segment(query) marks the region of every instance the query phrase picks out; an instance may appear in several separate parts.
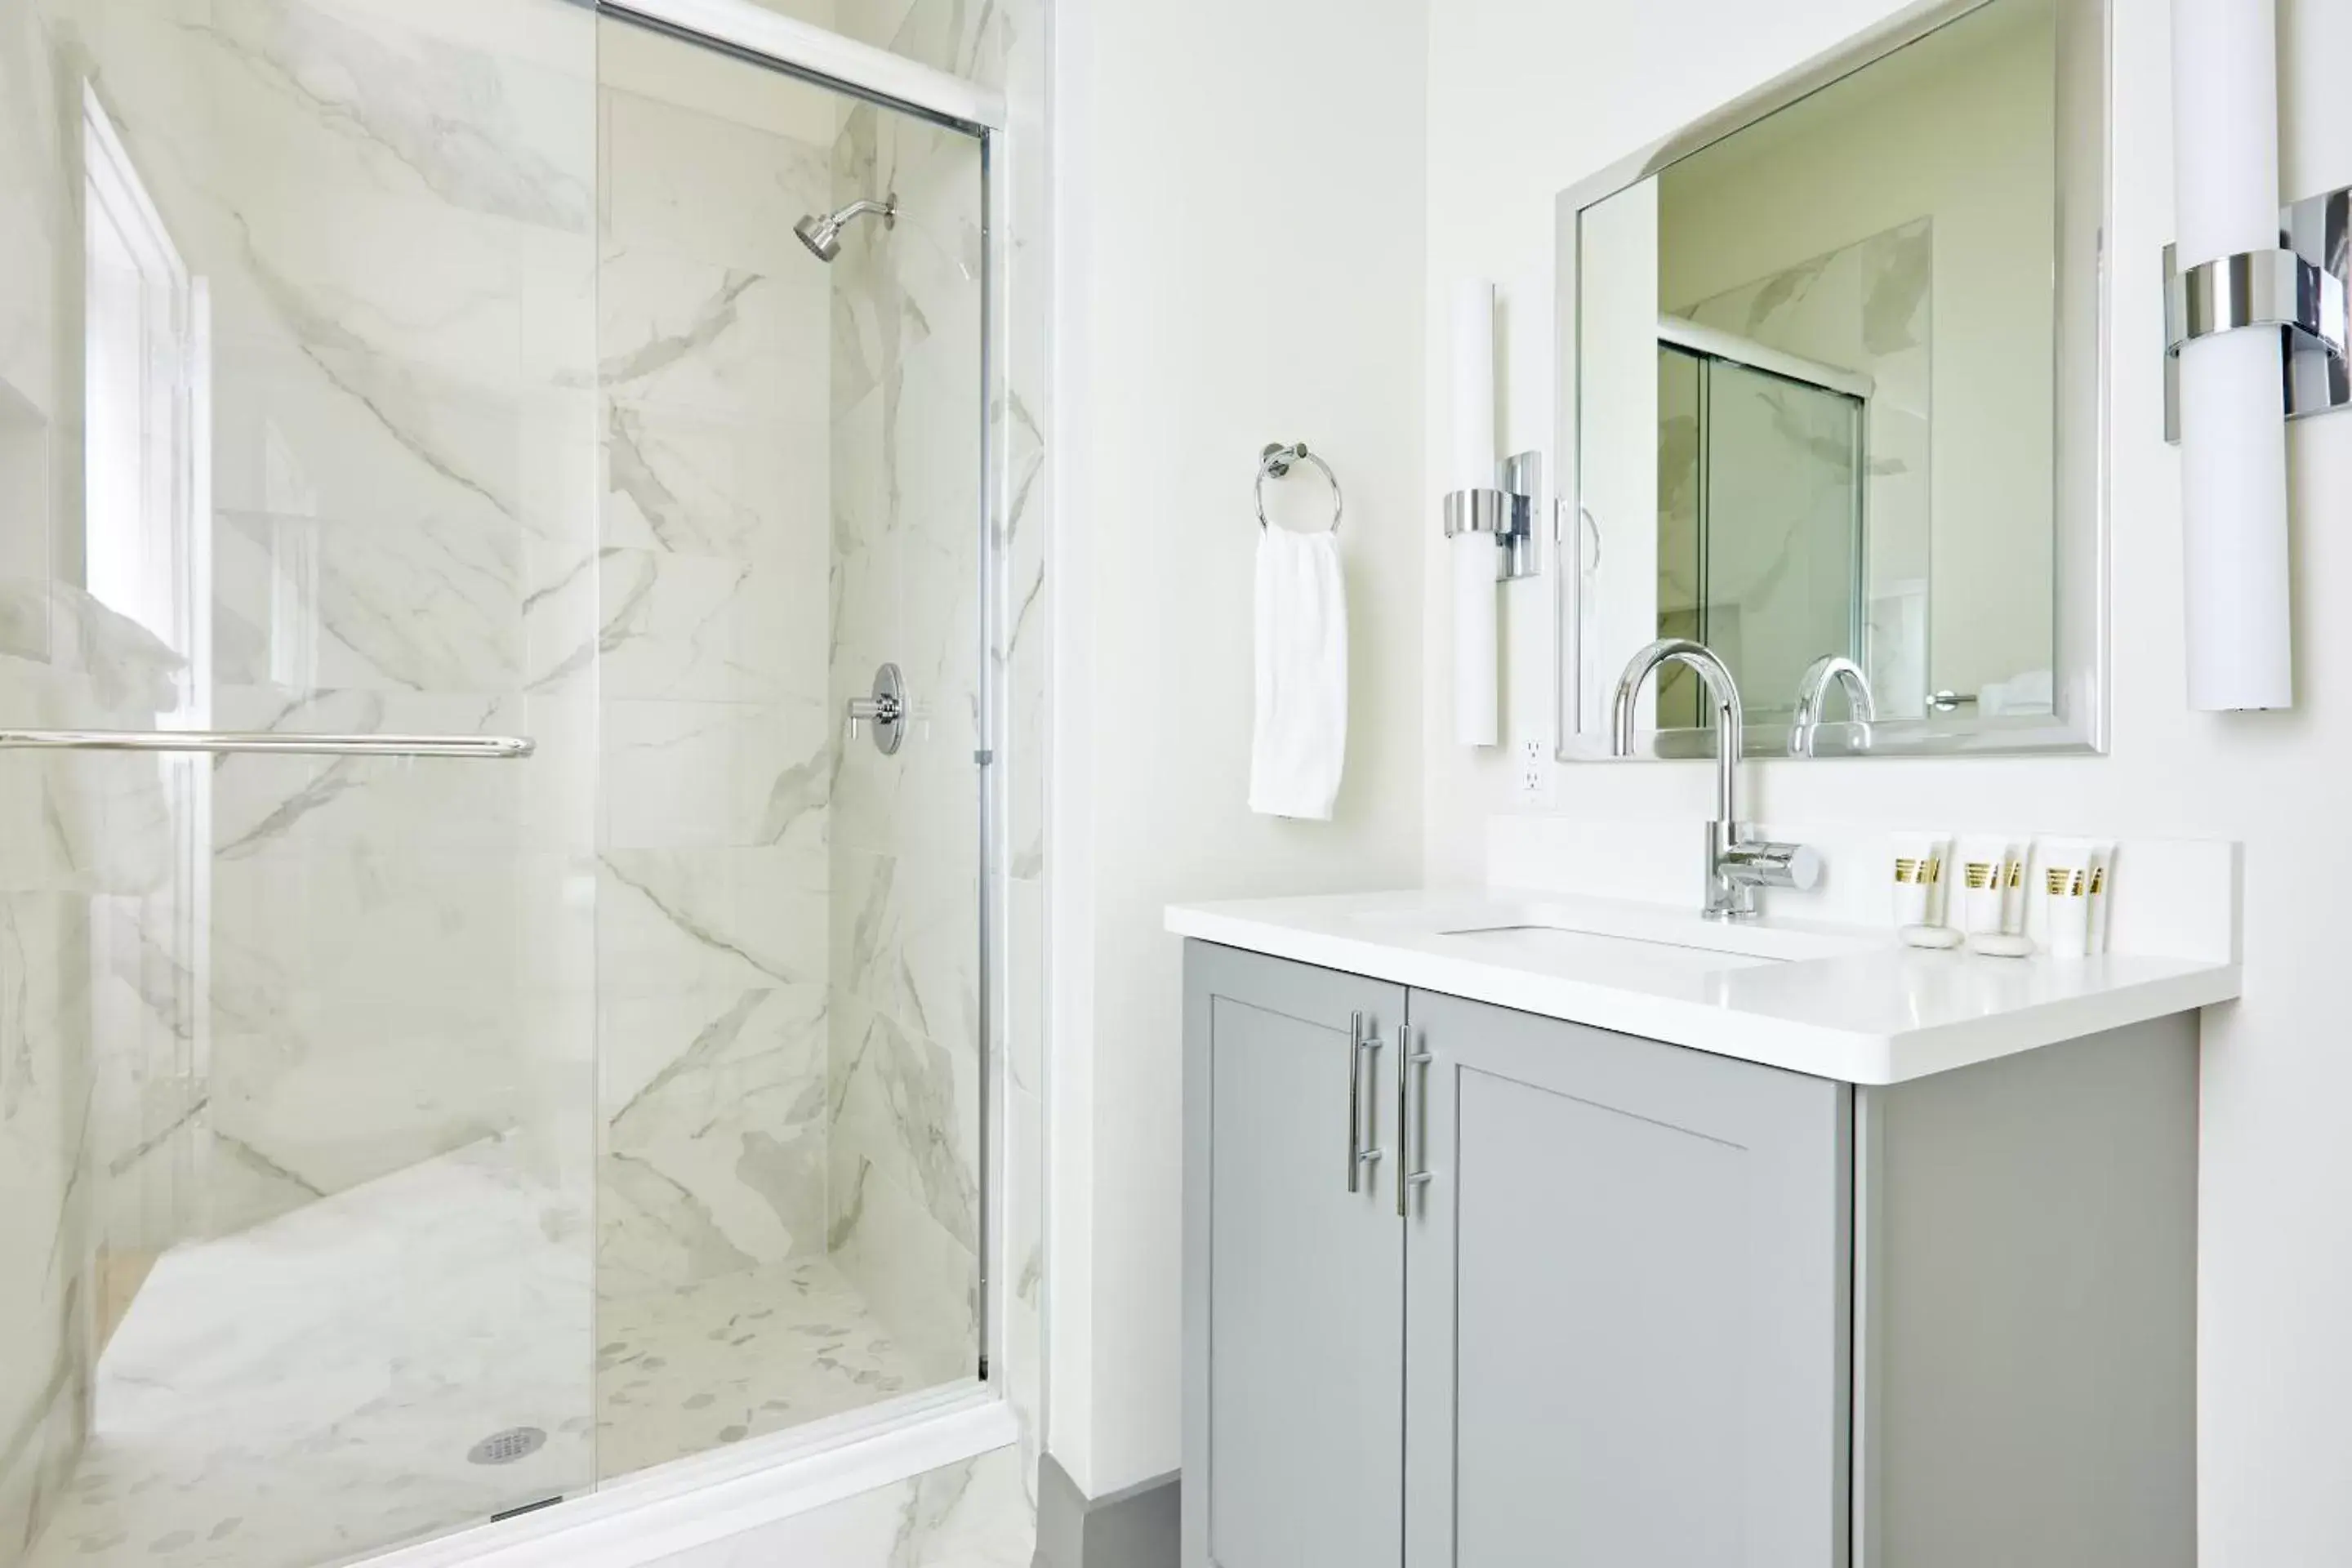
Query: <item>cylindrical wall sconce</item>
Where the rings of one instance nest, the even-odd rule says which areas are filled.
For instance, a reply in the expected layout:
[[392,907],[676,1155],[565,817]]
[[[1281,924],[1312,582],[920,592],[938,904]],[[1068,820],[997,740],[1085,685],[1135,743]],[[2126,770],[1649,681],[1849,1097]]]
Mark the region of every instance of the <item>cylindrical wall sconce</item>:
[[[1475,532],[1447,531],[1453,606],[1454,713],[1455,740],[1465,746],[1493,746],[1498,741],[1499,666],[1496,552]],[[1496,457],[1494,384],[1494,284],[1483,280],[1463,284],[1454,299],[1451,319],[1451,443],[1446,490],[1449,494],[1491,488]]]
[[1482,280],[1463,284],[1455,293],[1450,320],[1451,440],[1444,512],[1452,587],[1454,734],[1458,743],[1477,747],[1497,744],[1499,727],[1498,583],[1531,574],[1534,498],[1538,464],[1532,451],[1497,464],[1495,395],[1495,285]]
[[[2189,706],[2203,710],[2283,709],[2293,705],[2284,397],[2285,350],[2271,300],[2234,331],[2227,321],[2184,339],[2177,349],[2185,554],[2187,660]],[[2251,294],[2281,250],[2273,0],[2175,0],[2172,5],[2178,256],[2185,277],[2216,267],[2225,292]]]

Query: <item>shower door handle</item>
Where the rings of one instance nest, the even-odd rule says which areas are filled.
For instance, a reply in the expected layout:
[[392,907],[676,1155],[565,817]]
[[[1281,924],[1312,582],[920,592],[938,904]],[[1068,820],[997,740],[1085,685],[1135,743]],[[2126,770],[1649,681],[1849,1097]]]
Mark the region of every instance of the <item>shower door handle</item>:
[[57,750],[152,752],[261,753],[505,760],[530,757],[536,750],[536,742],[527,737],[485,735],[311,734],[271,731],[0,730],[0,750]]

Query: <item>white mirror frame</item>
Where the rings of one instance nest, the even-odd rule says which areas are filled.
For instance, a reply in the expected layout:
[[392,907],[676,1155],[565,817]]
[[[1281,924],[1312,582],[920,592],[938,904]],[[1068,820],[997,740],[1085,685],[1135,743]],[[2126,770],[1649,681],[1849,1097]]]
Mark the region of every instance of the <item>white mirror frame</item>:
[[[2006,716],[1930,713],[1927,718],[1820,724],[1811,755],[1821,757],[2099,753],[2108,749],[2109,674],[2108,365],[2111,323],[2105,242],[2112,182],[2112,55],[2108,0],[2061,0],[2060,56],[2096,61],[2096,101],[2061,104],[2058,137],[2095,135],[2095,172],[2061,180],[2054,405],[2059,411],[2053,517],[2053,712]],[[1619,671],[1579,667],[1589,531],[1580,500],[1580,228],[1586,209],[1994,0],[1926,0],[1560,193],[1556,204],[1556,449],[1559,455],[1551,551],[1555,756],[1564,762],[1612,760],[1608,705]],[[1715,738],[1706,728],[1638,731],[1631,757],[1661,761],[1712,756]],[[1787,724],[1749,722],[1742,737],[1743,756],[1789,757]]]

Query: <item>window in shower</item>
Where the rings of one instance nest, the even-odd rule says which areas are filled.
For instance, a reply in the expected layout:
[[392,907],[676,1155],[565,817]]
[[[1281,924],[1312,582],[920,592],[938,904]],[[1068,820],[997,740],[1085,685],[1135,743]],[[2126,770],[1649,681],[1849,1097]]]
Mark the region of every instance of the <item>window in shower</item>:
[[476,1524],[656,1466],[975,1377],[982,1346],[984,360],[982,143],[974,134],[551,0],[265,0],[205,7],[203,26],[154,0],[28,0],[0,25],[0,726],[528,738],[527,757],[0,752],[0,1568],[310,1568]]

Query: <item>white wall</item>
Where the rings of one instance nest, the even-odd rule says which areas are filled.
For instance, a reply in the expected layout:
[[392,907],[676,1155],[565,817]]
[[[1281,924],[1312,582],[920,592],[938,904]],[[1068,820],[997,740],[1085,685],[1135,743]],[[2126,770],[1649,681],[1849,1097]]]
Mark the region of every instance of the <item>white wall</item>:
[[[2352,495],[2352,417],[2299,424],[2290,437],[2297,518],[2298,710],[2271,716],[2212,717],[2185,710],[2177,459],[2161,443],[2157,252],[2170,235],[2168,19],[2159,0],[2115,0],[2112,427],[2114,752],[2094,759],[1750,763],[1758,816],[1780,820],[2015,826],[2245,840],[2246,999],[2206,1019],[2200,1310],[2200,1560],[2210,1568],[2352,1561],[2352,1053],[2345,1050],[2336,916],[2352,852],[2337,824],[2352,749],[2352,622],[2332,616],[2322,587],[2352,577],[2352,539],[2336,526]],[[1508,441],[1550,447],[1549,257],[1553,194],[1601,165],[1894,10],[1877,0],[1820,0],[1761,7],[1740,0],[1446,0],[1432,8],[1428,281],[1433,296],[1469,271],[1505,279],[1511,318]],[[2352,109],[2328,66],[2352,49],[2352,7],[2327,0],[2280,0],[2286,189],[2298,194],[2352,182]],[[1423,713],[1427,742],[1425,872],[1433,883],[1478,877],[1482,811],[1508,808],[1507,760],[1451,746],[1442,702]],[[1699,818],[1706,809],[1708,770],[1696,765],[1564,768],[1556,809],[1601,818]],[[1511,589],[1515,650],[1507,688],[1515,721],[1548,733],[1549,676],[1536,656],[1549,583]],[[1445,580],[1433,529],[1424,545],[1431,672],[1443,671]],[[1427,452],[1444,450],[1444,388],[1425,385]]]
[[[1414,539],[1433,530],[1420,463],[1424,11],[1421,0],[1210,0],[1179,7],[1068,0],[1055,14],[1057,333],[1055,725],[1049,882],[1055,968],[1052,1116],[1049,1448],[1096,1496],[1172,1470],[1179,1461],[1180,953],[1159,912],[1169,900],[1411,883],[1419,866],[1422,613]],[[1305,439],[1345,481],[1353,701],[1346,784],[1332,825],[1275,823],[1246,812],[1255,467],[1261,446]],[[1276,489],[1307,512],[1323,502],[1318,480],[1306,469]]]

